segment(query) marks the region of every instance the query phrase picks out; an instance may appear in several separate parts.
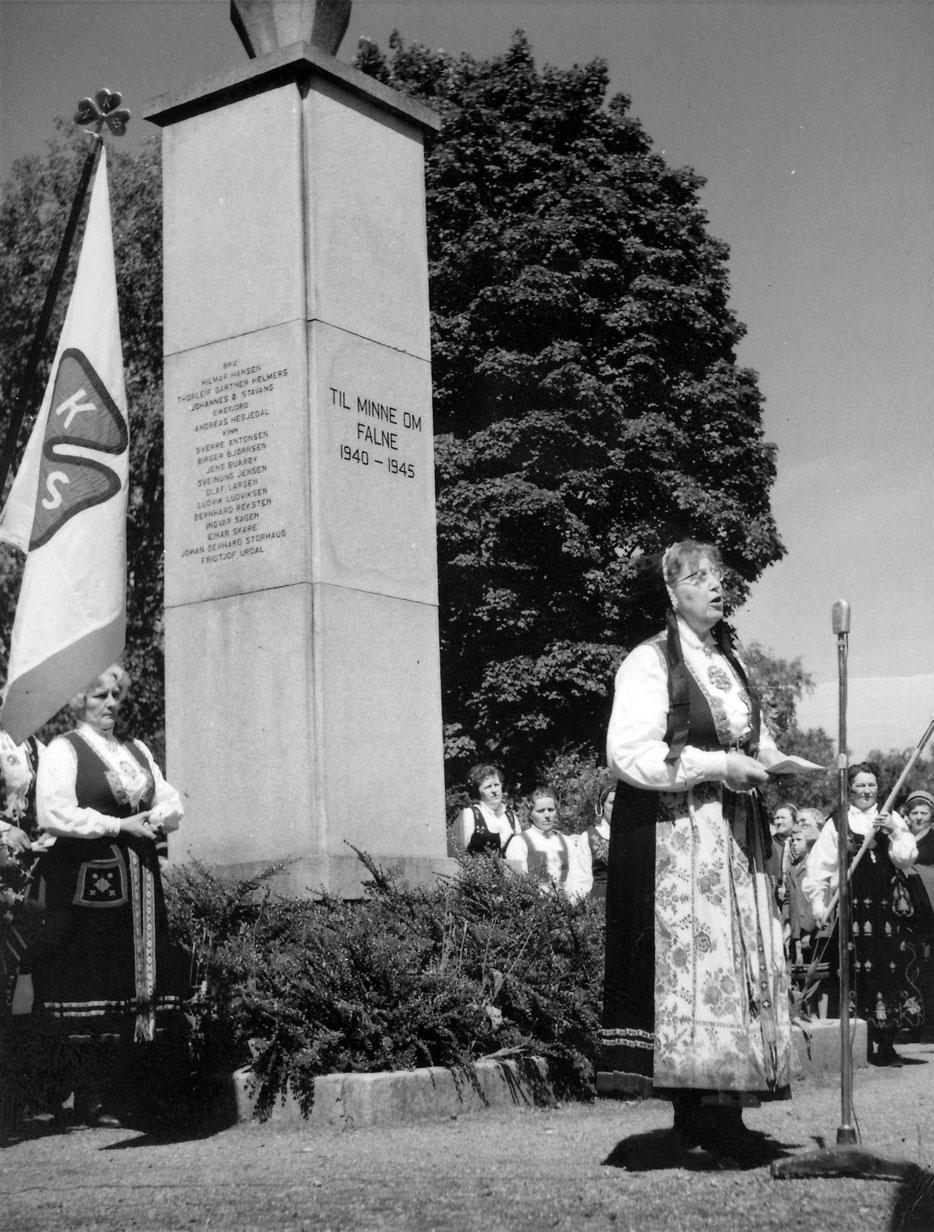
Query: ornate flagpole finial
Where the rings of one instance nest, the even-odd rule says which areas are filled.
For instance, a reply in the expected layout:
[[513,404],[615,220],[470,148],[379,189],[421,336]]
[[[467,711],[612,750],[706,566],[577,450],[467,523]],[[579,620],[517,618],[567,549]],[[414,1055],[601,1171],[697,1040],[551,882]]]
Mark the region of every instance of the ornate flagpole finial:
[[73,118],[75,123],[86,127],[91,126],[99,137],[105,124],[113,136],[124,136],[131,116],[129,110],[122,106],[122,95],[118,92],[113,92],[105,88],[98,91],[93,98],[85,97],[79,103]]

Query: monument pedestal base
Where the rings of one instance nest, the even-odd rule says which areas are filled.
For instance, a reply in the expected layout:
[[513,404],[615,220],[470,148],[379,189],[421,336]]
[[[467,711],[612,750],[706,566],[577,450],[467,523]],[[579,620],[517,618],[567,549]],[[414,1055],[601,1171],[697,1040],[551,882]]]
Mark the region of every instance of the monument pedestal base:
[[[350,853],[346,856],[298,857],[282,863],[282,868],[262,883],[284,897],[313,898],[328,894],[344,900],[360,898],[362,882],[373,880],[368,870],[355,854]],[[435,883],[439,877],[457,877],[458,863],[452,858],[426,858],[371,855],[374,865],[398,882],[414,886],[427,886]],[[271,866],[269,861],[227,865],[212,865],[211,872],[219,876],[235,879],[250,879],[260,875]]]

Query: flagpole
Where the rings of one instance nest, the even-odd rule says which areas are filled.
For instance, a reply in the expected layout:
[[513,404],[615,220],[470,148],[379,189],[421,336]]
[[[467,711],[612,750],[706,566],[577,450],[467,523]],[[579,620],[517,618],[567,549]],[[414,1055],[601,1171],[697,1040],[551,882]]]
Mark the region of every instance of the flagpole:
[[51,320],[89,185],[97,166],[103,145],[101,133],[88,133],[92,140],[92,148],[86,157],[60,247],[57,260],[52,273],[30,351],[25,366],[25,373],[20,395],[16,402],[0,456],[0,494],[3,493],[15,453],[17,440],[36,386],[42,350],[45,344]]

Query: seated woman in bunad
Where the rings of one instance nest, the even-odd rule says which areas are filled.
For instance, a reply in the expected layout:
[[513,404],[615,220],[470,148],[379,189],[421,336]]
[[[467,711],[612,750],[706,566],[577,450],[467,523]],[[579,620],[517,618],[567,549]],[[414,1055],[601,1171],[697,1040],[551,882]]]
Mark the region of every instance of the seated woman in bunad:
[[[144,743],[115,736],[118,712],[131,682],[122,667],[114,664],[71,703],[80,718],[76,729],[51,741],[39,765],[37,803],[40,830],[55,839],[38,864],[47,917],[33,967],[37,1016],[43,1016],[46,1032],[86,1045],[75,1097],[75,1116],[94,1126],[120,1124],[112,1101],[122,1098],[128,1070],[139,1062],[133,1045],[153,1041],[158,1031],[184,1031],[180,1002],[187,993],[187,961],[171,947],[156,844],[177,827],[184,812],[179,794],[165,779]],[[108,1091],[104,1071],[112,1079]]]
[[685,539],[665,551],[661,569],[671,605],[667,629],[633,650],[618,670],[607,742],[609,767],[618,780],[610,837],[603,1028],[598,1056],[597,1093],[622,1098],[655,1096],[673,1101],[675,1131],[684,1148],[699,1145],[728,1159],[745,1161],[762,1153],[762,1140],[742,1123],[741,1107],[766,1098],[788,1098],[791,1055],[789,992],[781,926],[766,866],[771,836],[756,789],[767,780],[766,767],[782,759],[761,719],[757,697],[725,626],[721,559],[715,547]]
[[593,881],[592,898],[605,902],[607,878],[610,831],[610,824],[616,791],[615,784],[602,791],[595,809],[597,821],[585,831],[585,837],[590,849]]
[[558,813],[554,791],[547,787],[539,787],[533,790],[529,799],[531,825],[509,841],[505,853],[506,860],[517,871],[532,875],[546,891],[562,889],[573,902],[588,896],[592,886],[589,846],[581,835],[565,835],[558,830]]
[[917,943],[922,947],[919,956],[919,977],[924,1013],[924,1025],[912,1034],[923,1043],[934,1043],[934,796],[923,790],[915,790],[909,794],[901,810],[915,839],[918,853],[916,861],[908,873],[908,883],[915,911],[914,931]]
[[[887,1065],[900,1063],[893,1045],[900,1029],[920,1030],[922,1019],[921,993],[916,981],[919,946],[913,931],[914,910],[905,874],[917,857],[916,841],[898,812],[886,817],[877,811],[878,780],[875,766],[862,762],[848,767],[849,807],[846,820],[849,857],[850,861],[868,833],[872,835],[871,844],[850,876],[852,983],[857,1015],[868,1022],[868,1058],[872,1064]],[[818,926],[828,923],[830,899],[838,886],[838,855],[836,826],[833,817],[826,822],[807,859],[807,870],[802,883]],[[828,947],[831,955],[839,953],[835,936]]]
[[501,770],[495,765],[483,763],[473,766],[466,777],[474,802],[462,810],[454,825],[454,838],[460,849],[472,855],[487,851],[500,856],[512,837],[522,831],[516,813],[507,806],[504,797],[504,782]]

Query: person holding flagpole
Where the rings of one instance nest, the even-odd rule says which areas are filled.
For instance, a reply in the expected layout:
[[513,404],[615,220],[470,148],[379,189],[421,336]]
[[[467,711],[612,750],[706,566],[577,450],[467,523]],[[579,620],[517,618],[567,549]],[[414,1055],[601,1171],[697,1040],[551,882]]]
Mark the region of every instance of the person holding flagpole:
[[55,840],[39,862],[40,895],[47,911],[33,963],[35,1010],[46,1033],[100,1046],[87,1053],[77,1079],[74,1116],[89,1125],[119,1125],[124,1080],[134,1061],[131,1045],[153,1043],[159,1031],[182,1033],[181,1005],[187,996],[187,959],[170,947],[157,844],[177,828],[184,811],[178,791],[167,782],[144,743],[116,736],[117,717],[130,683],[126,671],[114,664],[73,700],[79,720],[76,729],[51,741],[40,764],[37,785],[37,809],[40,829]]
[[[868,834],[872,835],[865,858],[855,865],[850,878],[852,986],[857,1015],[867,1021],[867,1060],[877,1066],[901,1064],[894,1045],[900,1030],[920,1031],[923,1023],[922,995],[917,981],[922,945],[913,925],[915,912],[906,876],[918,858],[915,837],[898,812],[881,813],[878,808],[878,773],[874,763],[860,762],[848,766],[849,806],[845,820],[847,845],[850,861]],[[838,887],[838,843],[835,819],[828,818],[808,856],[802,887],[818,926],[832,924],[830,899]],[[836,941],[832,942],[830,952],[835,953]]]
[[[98,135],[95,155],[86,166],[96,168],[73,289],[41,406],[0,517],[0,538],[26,554],[12,633],[0,721],[15,746],[23,743],[79,693],[79,727],[50,745],[36,779],[39,826],[52,843],[37,868],[47,909],[44,924],[32,953],[35,1023],[47,1031],[100,1044],[82,1069],[78,1095],[83,1118],[98,1124],[108,1116],[99,1068],[116,1054],[102,1045],[151,1041],[160,1026],[169,1026],[185,988],[169,947],[157,848],[161,833],[175,827],[182,813],[178,793],[167,784],[145,745],[115,737],[116,715],[129,683],[122,668],[112,667],[124,654],[126,629],[126,525],[129,484],[129,424],[122,357],[106,154]],[[104,92],[96,96],[105,112],[115,97]]]

